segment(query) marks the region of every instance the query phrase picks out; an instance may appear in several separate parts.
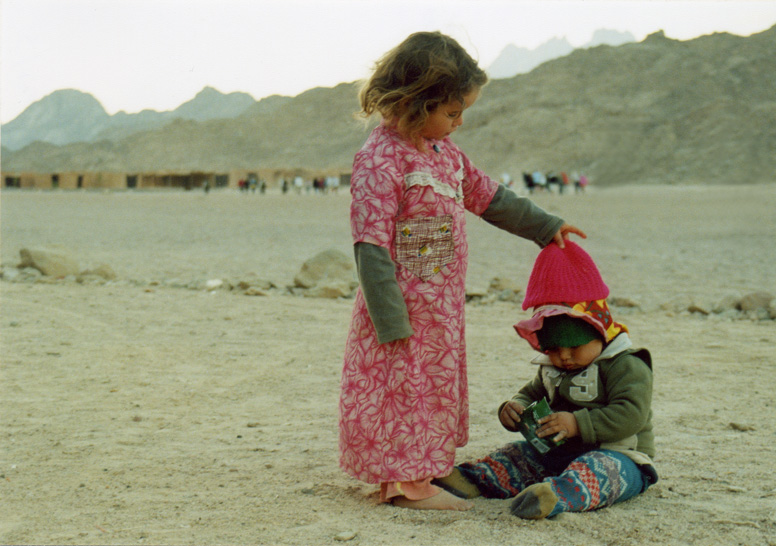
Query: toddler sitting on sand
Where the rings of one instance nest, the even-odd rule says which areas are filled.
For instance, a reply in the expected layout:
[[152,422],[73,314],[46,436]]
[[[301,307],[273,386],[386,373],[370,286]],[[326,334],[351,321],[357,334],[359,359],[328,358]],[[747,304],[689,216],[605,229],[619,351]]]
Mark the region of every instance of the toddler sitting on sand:
[[609,292],[590,256],[574,242],[566,242],[565,249],[550,243],[538,256],[527,287],[523,309],[534,308],[534,316],[515,325],[516,332],[541,354],[532,361],[540,366],[536,377],[499,408],[499,419],[506,430],[517,431],[529,405],[546,398],[553,413],[537,420],[536,436],[552,441],[516,441],[475,462],[456,466],[452,474],[433,482],[460,497],[514,498],[511,512],[521,518],[538,519],[566,512],[589,511],[633,498],[658,480],[652,460],[655,452],[651,418],[652,374],[650,353],[645,349],[633,349],[626,326],[613,321],[605,299]]

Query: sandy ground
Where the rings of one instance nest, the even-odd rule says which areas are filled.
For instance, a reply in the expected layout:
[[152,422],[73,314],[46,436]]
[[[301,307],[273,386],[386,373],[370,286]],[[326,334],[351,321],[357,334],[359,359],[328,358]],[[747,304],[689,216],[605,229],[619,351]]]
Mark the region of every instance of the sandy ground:
[[[339,373],[352,302],[291,296],[284,290],[307,258],[329,247],[349,253],[348,196],[159,193],[2,192],[2,263],[6,268],[18,264],[20,247],[52,244],[67,246],[86,269],[105,262],[115,270],[119,280],[105,284],[1,282],[0,544],[339,544],[443,545],[468,544],[593,545],[776,545],[776,478],[773,445],[776,435],[774,403],[776,323],[676,312],[690,301],[709,306],[731,293],[776,292],[776,185],[734,187],[659,187],[600,190],[580,196],[537,195],[536,202],[589,232],[585,248],[594,256],[614,296],[637,302],[640,308],[615,307],[615,318],[629,325],[635,343],[652,349],[656,381],[654,404],[660,482],[639,498],[605,510],[528,523],[508,515],[508,501],[476,499],[474,510],[462,513],[412,511],[376,503],[375,488],[350,479],[337,466],[337,406]],[[515,437],[499,426],[494,409],[532,376],[529,347],[514,334],[511,326],[526,315],[514,301],[487,301],[467,304],[471,405],[471,441],[458,455],[460,461],[482,455]],[[506,277],[524,286],[538,248],[470,218],[470,287],[483,288],[495,277]],[[194,289],[211,278],[235,281],[250,275],[274,282],[267,296],[249,297],[238,291]]]

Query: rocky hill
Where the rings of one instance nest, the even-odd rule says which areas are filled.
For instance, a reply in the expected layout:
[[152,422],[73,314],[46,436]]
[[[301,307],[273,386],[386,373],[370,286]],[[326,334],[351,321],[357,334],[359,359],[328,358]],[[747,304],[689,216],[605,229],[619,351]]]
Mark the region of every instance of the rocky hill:
[[597,183],[682,183],[776,181],[776,56],[770,54],[776,46],[776,26],[748,39],[727,34],[716,34],[684,42],[672,40],[657,32],[638,44],[578,50],[566,57],[542,65],[529,74],[494,82],[487,90],[489,99],[477,105],[468,118],[469,130],[457,140],[482,164],[513,172],[517,170],[579,168],[591,174]]
[[255,99],[246,93],[234,93],[224,94],[211,87],[206,87],[193,98],[172,111],[162,112],[147,110],[132,115],[122,111],[112,116],[108,115],[103,106],[92,95],[73,89],[68,89],[56,91],[31,105],[12,121],[2,126],[2,143],[5,148],[17,150],[35,141],[39,141],[57,145],[104,140],[119,140],[135,132],[157,128],[177,119],[184,119],[200,121],[236,117],[255,104]]
[[[479,166],[495,177],[506,171],[518,178],[522,170],[583,170],[599,185],[627,183],[716,183],[773,182],[776,171],[776,51],[776,27],[747,38],[720,33],[686,41],[671,40],[659,32],[638,43],[582,49],[542,65],[527,74],[490,82],[476,106],[466,113],[465,124],[453,137]],[[179,120],[154,130],[138,132],[120,140],[61,146],[37,143],[15,152],[2,149],[3,171],[39,171],[200,169],[214,171],[243,167],[335,169],[347,171],[369,128],[352,116],[357,107],[355,82],[331,88],[318,88],[263,109],[261,100],[233,119],[201,121]]]

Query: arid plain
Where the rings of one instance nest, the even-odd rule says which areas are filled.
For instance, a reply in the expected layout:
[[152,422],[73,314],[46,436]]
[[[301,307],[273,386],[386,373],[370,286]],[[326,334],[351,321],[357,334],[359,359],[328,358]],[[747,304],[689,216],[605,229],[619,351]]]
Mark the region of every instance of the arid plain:
[[[330,247],[351,255],[347,195],[241,194],[235,191],[193,192],[3,192],[0,196],[3,279],[1,283],[0,544],[312,544],[417,545],[498,544],[564,545],[776,545],[776,476],[773,469],[776,322],[719,305],[754,292],[776,293],[776,184],[727,186],[629,186],[592,190],[582,195],[534,195],[535,202],[587,231],[589,238],[581,243],[596,260],[616,302],[614,317],[629,326],[635,344],[650,348],[654,358],[658,483],[639,498],[606,510],[536,522],[521,521],[509,515],[508,502],[475,498],[473,511],[458,513],[419,512],[376,503],[375,488],[349,479],[337,466],[337,407],[339,375],[352,300],[311,298],[287,290],[305,260]],[[494,409],[533,375],[530,348],[515,335],[511,326],[525,316],[518,298],[502,298],[487,291],[496,277],[524,288],[538,247],[501,232],[472,216],[469,220],[470,262],[468,285],[475,298],[466,306],[471,415],[470,443],[457,454],[461,461],[479,456],[515,437],[500,427]],[[106,264],[117,274],[114,281],[12,277],[22,247],[62,245],[87,269]],[[261,281],[266,288],[248,295],[238,285]]]

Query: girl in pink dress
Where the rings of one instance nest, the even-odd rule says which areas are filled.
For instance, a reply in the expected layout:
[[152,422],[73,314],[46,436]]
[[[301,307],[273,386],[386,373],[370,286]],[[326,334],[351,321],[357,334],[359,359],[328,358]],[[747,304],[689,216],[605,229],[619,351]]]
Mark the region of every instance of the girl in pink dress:
[[360,287],[356,297],[345,353],[340,400],[340,465],[349,475],[368,483],[379,484],[381,501],[412,508],[466,510],[472,505],[432,484],[432,479],[449,475],[454,467],[455,449],[468,441],[468,395],[464,330],[465,279],[468,251],[465,229],[465,211],[470,211],[498,227],[544,246],[555,239],[560,246],[570,233],[585,234],[511,192],[478,170],[448,137],[462,122],[463,111],[475,102],[488,77],[456,41],[437,32],[412,35],[378,61],[375,71],[359,94],[363,115],[381,114],[382,120],[355,157],[351,185],[351,223]]

